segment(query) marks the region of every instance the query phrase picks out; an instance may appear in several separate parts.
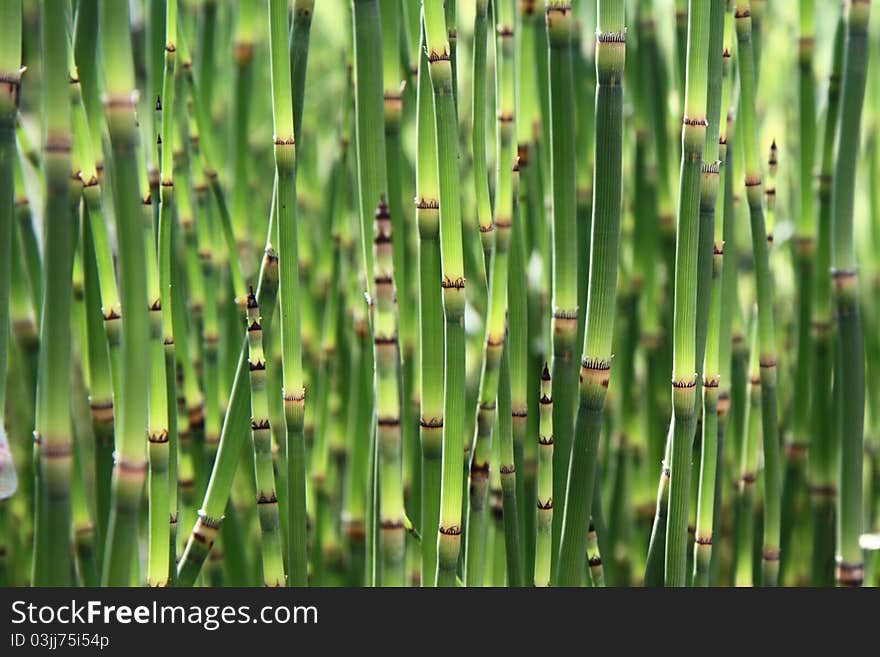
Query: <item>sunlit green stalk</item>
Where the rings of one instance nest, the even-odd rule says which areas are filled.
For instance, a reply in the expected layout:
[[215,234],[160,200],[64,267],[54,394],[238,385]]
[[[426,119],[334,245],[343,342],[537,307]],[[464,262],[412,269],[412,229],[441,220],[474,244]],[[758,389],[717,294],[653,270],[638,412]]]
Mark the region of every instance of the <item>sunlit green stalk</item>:
[[832,195],[831,276],[837,323],[836,340],[835,385],[840,391],[835,393],[840,435],[840,491],[837,510],[836,581],[839,586],[861,586],[864,578],[863,554],[859,542],[863,521],[862,485],[865,399],[865,359],[859,303],[854,228],[855,186],[857,165],[859,158],[860,130],[867,75],[870,0],[851,0],[847,9],[840,110],[840,128],[838,134]]
[[735,9],[741,94],[740,116],[743,151],[745,159],[745,182],[747,198],[749,204],[758,311],[761,389],[761,401],[764,455],[764,521],[762,585],[775,586],[778,578],[781,511],[781,470],[776,393],[777,378],[773,299],[773,283],[769,267],[768,248],[764,220],[762,184],[758,158],[756,116],[755,118],[756,58],[752,42],[752,27],[749,2],[738,0]]

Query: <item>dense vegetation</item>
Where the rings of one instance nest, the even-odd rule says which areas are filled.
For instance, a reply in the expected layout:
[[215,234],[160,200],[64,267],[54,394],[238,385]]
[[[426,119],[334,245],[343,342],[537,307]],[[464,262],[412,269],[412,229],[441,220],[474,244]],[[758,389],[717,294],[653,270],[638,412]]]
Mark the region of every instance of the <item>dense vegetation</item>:
[[739,586],[880,585],[880,188],[880,21],[867,0],[826,3],[805,0],[308,0],[1,0],[0,25],[0,585],[294,586]]

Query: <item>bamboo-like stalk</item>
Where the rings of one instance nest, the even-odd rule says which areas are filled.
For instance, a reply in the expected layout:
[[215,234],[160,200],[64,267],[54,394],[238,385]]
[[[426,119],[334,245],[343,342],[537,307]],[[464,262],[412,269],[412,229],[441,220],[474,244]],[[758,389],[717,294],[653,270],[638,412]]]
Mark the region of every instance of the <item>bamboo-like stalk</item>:
[[853,229],[855,197],[855,184],[860,141],[860,130],[867,75],[870,0],[852,0],[848,5],[846,19],[846,37],[843,62],[839,129],[836,150],[834,182],[832,188],[831,276],[837,323],[836,339],[835,384],[840,436],[840,492],[838,500],[836,528],[836,581],[839,586],[861,586],[864,578],[863,554],[859,542],[863,520],[863,502],[862,495],[865,389],[865,373],[864,350],[858,294],[857,267]]
[[[598,441],[611,365],[621,213],[623,73],[625,61],[625,7],[619,0],[602,0],[598,6],[598,28],[596,34],[596,68],[597,72],[595,162],[593,193],[593,222],[590,259],[590,275],[581,366],[578,409],[567,479],[556,581],[561,585],[578,586],[584,578],[588,521],[592,510]],[[554,414],[554,437],[560,435],[557,420],[561,415]],[[566,387],[564,383],[554,390],[554,410],[558,401],[557,390]],[[558,459],[554,464],[554,474],[560,465]],[[562,496],[554,490],[556,500]],[[560,385],[554,372],[554,382]]]
[[473,162],[472,171],[474,184],[477,221],[480,233],[486,265],[488,267],[489,257],[493,244],[493,222],[492,209],[489,196],[489,182],[487,168],[486,144],[487,68],[487,35],[489,8],[489,0],[475,0],[475,19],[473,32],[471,121],[472,125],[471,140]]
[[820,273],[815,280],[813,289],[811,327],[811,427],[807,477],[810,491],[812,514],[812,585],[830,586],[834,581],[834,540],[835,514],[838,492],[835,466],[838,450],[837,439],[838,429],[834,414],[832,387],[832,371],[834,359],[833,314],[830,279],[820,275],[831,269],[832,216],[831,193],[834,177],[834,150],[840,107],[840,79],[843,65],[844,27],[844,12],[840,10],[833,41],[831,71],[828,81],[826,111],[823,129],[817,188],[818,216],[815,269]]
[[307,581],[306,517],[305,500],[305,448],[303,436],[303,424],[305,396],[300,329],[300,319],[297,303],[299,288],[295,170],[296,156],[290,80],[290,62],[286,51],[288,30],[287,3],[280,0],[270,0],[268,6],[271,56],[275,168],[278,181],[277,192],[278,221],[279,307],[283,373],[283,393],[286,430],[286,448],[288,472],[288,585],[293,586],[304,586]]
[[263,582],[265,586],[283,586],[285,581],[280,522],[271,449],[271,427],[268,415],[268,399],[266,389],[266,359],[263,348],[263,331],[256,295],[251,291],[248,300],[248,368],[250,373],[251,395],[251,425],[257,493],[256,501],[260,523],[262,567]]
[[289,41],[291,84],[293,99],[294,131],[297,139],[301,138],[301,129],[304,110],[306,72],[308,57],[311,25],[314,9],[315,0],[294,0]]
[[169,491],[167,517],[169,550],[168,569],[170,579],[176,574],[176,531],[178,512],[178,450],[179,444],[177,414],[177,370],[175,362],[175,326],[181,326],[183,318],[177,313],[173,302],[175,286],[179,285],[174,262],[174,177],[175,93],[177,86],[176,64],[177,34],[177,0],[167,0],[165,15],[164,62],[162,88],[162,107],[159,162],[160,194],[159,203],[158,246],[160,301],[162,312],[162,339],[164,351],[164,366],[168,419],[169,474],[168,481]]
[[[220,437],[217,454],[197,520],[190,532],[178,563],[176,586],[192,586],[212,548],[222,522],[249,419],[247,404],[250,397],[250,388],[247,370],[247,341],[245,336],[233,380],[227,411]],[[276,232],[274,222],[269,221],[266,246],[261,266],[256,296],[260,308],[261,324],[264,333],[269,333],[274,313],[279,280],[279,260],[274,245],[273,236]]]
[[438,558],[437,585],[448,586],[454,585],[461,538],[463,469],[462,465],[465,427],[465,287],[457,139],[457,113],[451,48],[446,18],[438,0],[424,0],[422,5],[428,63],[433,93],[438,174],[441,271],[441,283],[445,330],[445,364],[443,430],[442,435],[443,454],[440,519],[438,530]]
[[719,138],[721,121],[727,121],[722,86],[725,15],[725,0],[713,0],[710,6],[708,59],[707,110],[708,125],[704,144],[700,203],[701,231],[699,262],[705,257],[709,239],[702,234],[711,228],[710,280],[703,282],[702,290],[708,296],[705,332],[702,397],[703,411],[700,473],[695,532],[694,561],[694,585],[707,586],[711,558],[715,508],[716,479],[718,460],[718,413],[720,329],[722,294],[724,208],[715,202],[719,196],[723,199],[725,178],[723,166],[726,153],[721,152]]
[[[418,157],[416,172],[416,214],[419,236],[419,283],[420,353],[419,374],[421,469],[421,530],[423,537],[421,544],[421,586],[434,586],[437,563],[437,544],[432,538],[435,525],[439,527],[443,412],[443,370],[442,297],[435,283],[441,276],[439,236],[439,206],[433,105],[425,47],[420,47],[418,78],[418,108],[417,123]],[[420,38],[424,46],[424,33]]]
[[762,184],[758,161],[757,130],[755,120],[756,58],[752,41],[752,25],[749,0],[737,0],[735,8],[741,95],[740,119],[743,150],[745,161],[745,186],[749,205],[753,255],[755,269],[758,311],[762,417],[764,456],[764,528],[762,556],[762,585],[775,586],[778,578],[781,511],[781,466],[779,453],[776,390],[777,378],[772,279],[769,267],[768,248],[764,218]]
[[698,264],[700,174],[702,154],[706,136],[707,52],[709,25],[709,4],[691,1],[688,13],[688,53],[683,121],[674,292],[672,399],[671,446],[669,503],[664,576],[665,586],[684,586],[686,581],[688,507],[690,499],[692,441],[696,418],[696,319]]
[[232,48],[232,56],[234,63],[234,95],[232,114],[233,135],[232,140],[232,176],[231,211],[232,223],[239,256],[248,274],[247,265],[252,262],[250,250],[254,245],[250,232],[256,223],[249,217],[248,130],[253,108],[253,89],[255,73],[254,52],[257,42],[259,10],[257,0],[249,0],[239,4],[235,19]]
[[146,468],[146,440],[149,361],[143,347],[148,341],[148,316],[145,244],[138,198],[138,165],[136,157],[138,140],[133,94],[134,86],[134,70],[129,33],[129,10],[126,4],[109,3],[102,5],[101,17],[102,51],[104,55],[105,111],[112,150],[112,176],[119,251],[121,299],[126,318],[123,322],[119,389],[121,402],[117,410],[116,455],[113,478],[113,498],[103,565],[102,584],[117,586],[130,585],[133,549],[136,538],[136,523]]
[[44,72],[43,107],[44,118],[43,155],[46,182],[44,252],[42,278],[43,283],[37,389],[36,427],[34,433],[34,452],[40,470],[38,498],[35,502],[34,585],[69,585],[72,570],[71,553],[71,507],[72,439],[70,419],[69,390],[71,363],[70,325],[74,242],[70,208],[71,147],[70,100],[67,85],[66,26],[67,16],[66,3],[45,1],[41,6],[41,41]]
[[387,205],[381,200],[375,212],[374,267],[375,312],[373,332],[376,369],[376,381],[377,447],[379,451],[379,478],[380,540],[382,556],[380,582],[383,586],[404,586],[404,513],[401,428],[400,423],[400,391],[398,375],[399,364],[392,241],[392,221]]
[[498,408],[499,417],[496,430],[498,435],[498,467],[501,490],[507,584],[510,588],[523,586],[522,565],[517,504],[516,475],[512,421],[509,343],[504,348],[499,369]]
[[14,214],[14,188],[15,128],[20,86],[22,23],[20,0],[14,0],[3,5],[0,16],[0,96],[0,346],[0,415],[0,426],[4,423],[5,409],[7,362],[7,343],[9,327],[10,248],[12,243]]
[[816,231],[815,200],[812,182],[817,128],[813,60],[814,53],[815,0],[802,0],[799,4],[798,55],[798,112],[799,204],[793,240],[793,257],[797,280],[797,341],[794,380],[794,401],[791,431],[786,434],[785,451],[786,466],[783,483],[783,503],[780,545],[782,561],[783,581],[792,562],[787,551],[792,539],[794,507],[805,490],[805,471],[810,432],[810,375],[812,364],[810,329],[815,271],[814,266],[816,254]]
[[552,456],[553,448],[552,405],[552,392],[549,369],[545,363],[541,378],[540,415],[540,425],[538,439],[537,504],[535,563],[534,586],[539,587],[549,587],[552,555],[551,532],[553,510],[552,493]]
[[108,193],[102,185],[101,142],[103,131],[100,107],[88,97],[96,92],[95,54],[81,43],[93,43],[97,32],[97,7],[84,3],[77,8],[73,52],[80,91],[73,102],[73,132],[78,154],[79,179],[83,186],[84,211],[82,229],[84,267],[98,275],[85,293],[98,295],[96,305],[89,304],[86,315],[93,322],[94,318],[91,307],[99,310],[104,325],[94,324],[89,328],[90,406],[97,447],[95,454],[97,486],[96,514],[99,556],[103,549],[109,514],[113,461],[115,384],[119,377],[119,353],[121,334],[121,309],[108,232],[103,194]]
[[744,400],[744,413],[742,447],[739,456],[739,476],[737,486],[738,501],[735,554],[733,585],[739,587],[750,587],[754,584],[753,571],[753,549],[755,522],[756,486],[759,445],[762,429],[757,410],[761,404],[762,386],[760,371],[759,329],[753,309],[749,342],[748,389],[748,397]]
[[[514,215],[514,208],[515,120],[514,14],[512,3],[507,0],[501,0],[496,6],[496,47],[497,179],[494,216],[492,220],[494,241],[490,262],[489,303],[477,410],[469,480],[468,531],[466,539],[465,581],[470,586],[479,585],[483,578],[485,526],[485,508],[489,476],[492,435],[499,389],[500,366],[505,345],[508,293],[509,252]],[[510,417],[500,420],[510,426]],[[512,458],[507,467],[513,468]],[[473,512],[474,523],[469,522]]]
[[[551,290],[551,326],[553,399],[555,445],[554,454],[554,499],[564,499],[572,447],[575,410],[575,376],[574,357],[576,346],[578,309],[577,282],[574,277],[577,271],[576,208],[575,119],[572,43],[573,19],[571,2],[550,0],[545,3],[545,18],[549,49],[550,161],[553,260]],[[561,513],[554,517],[554,548],[560,545],[563,518]]]

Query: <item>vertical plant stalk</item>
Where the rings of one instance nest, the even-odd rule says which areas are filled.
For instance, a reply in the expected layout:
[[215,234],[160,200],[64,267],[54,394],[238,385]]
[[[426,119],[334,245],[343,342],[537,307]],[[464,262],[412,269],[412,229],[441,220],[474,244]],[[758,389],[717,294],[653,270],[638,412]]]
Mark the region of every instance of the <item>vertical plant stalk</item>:
[[808,476],[812,513],[812,543],[811,584],[815,586],[831,586],[834,581],[835,512],[838,494],[836,464],[838,427],[834,417],[832,386],[834,349],[831,281],[822,274],[831,268],[832,215],[831,194],[834,177],[834,148],[840,108],[840,80],[843,63],[844,29],[844,12],[841,8],[836,26],[832,51],[832,62],[827,91],[827,107],[823,132],[817,185],[818,219],[815,269],[817,273],[813,290],[811,326],[811,429],[808,456]]
[[22,12],[21,0],[11,0],[0,9],[0,76],[0,425],[4,424],[5,414],[7,363],[7,346],[9,331],[11,254],[15,198],[14,170],[13,165],[16,154],[15,136],[16,118],[19,100],[21,68]]
[[379,580],[382,586],[404,586],[404,516],[402,443],[400,420],[400,384],[398,376],[399,363],[392,238],[392,219],[387,205],[381,200],[375,212],[374,265],[375,314],[373,335],[376,370],[376,383],[377,445],[379,452],[379,475],[380,543],[382,560]]
[[745,162],[745,182],[747,198],[749,204],[758,311],[759,358],[761,382],[761,403],[764,455],[764,530],[762,554],[762,585],[775,586],[778,578],[781,523],[781,468],[778,437],[776,389],[777,378],[773,299],[773,292],[764,219],[762,184],[758,158],[756,119],[755,115],[756,59],[752,42],[752,26],[749,0],[737,0],[735,11],[740,71],[742,143]]
[[263,347],[263,331],[256,295],[251,291],[248,300],[247,336],[248,340],[248,368],[250,373],[251,395],[251,428],[254,456],[255,479],[257,491],[256,499],[261,535],[261,550],[263,585],[273,587],[285,586],[285,580],[280,520],[271,449],[271,428],[268,411],[268,397],[266,389],[266,358]]
[[759,327],[753,317],[749,340],[748,395],[743,401],[744,407],[743,431],[739,461],[739,476],[737,484],[738,506],[736,518],[739,524],[735,529],[735,560],[733,564],[733,585],[739,587],[750,587],[754,585],[753,570],[756,489],[759,444],[761,437],[761,422],[757,411],[761,402],[762,386],[759,361],[760,357],[758,337]]
[[[223,520],[241,450],[249,419],[248,404],[250,389],[247,366],[247,338],[244,337],[230,393],[229,402],[220,437],[217,454],[197,520],[191,530],[178,563],[176,585],[184,587],[193,585],[212,548]],[[261,325],[264,333],[269,335],[271,323],[275,310],[279,279],[279,261],[272,236],[277,234],[275,223],[270,217],[265,250],[259,276],[256,297],[262,320]]]
[[512,425],[513,421],[511,402],[511,384],[509,358],[509,345],[505,345],[501,358],[499,375],[498,404],[499,419],[497,424],[498,440],[498,464],[501,492],[507,580],[507,587],[518,587],[523,585],[522,566],[517,505],[516,474]]
[[137,132],[133,94],[135,89],[128,6],[124,3],[102,4],[101,27],[105,86],[104,107],[112,151],[112,173],[119,254],[119,272],[122,307],[126,315],[122,330],[119,394],[121,403],[117,409],[116,454],[113,478],[113,500],[103,563],[102,585],[129,586],[133,552],[137,536],[136,526],[146,468],[146,434],[148,407],[149,358],[143,347],[148,341],[146,259],[141,209],[138,205]]
[[291,86],[293,97],[294,130],[297,139],[301,138],[301,129],[304,110],[306,71],[307,67],[311,25],[314,9],[315,0],[294,0],[289,43],[290,59]]
[[[496,45],[497,177],[494,216],[492,220],[494,231],[494,248],[491,252],[489,288],[489,304],[479,390],[469,482],[468,530],[466,540],[465,580],[468,586],[479,586],[483,577],[486,505],[493,428],[499,391],[500,366],[505,345],[508,302],[509,252],[514,215],[514,193],[513,182],[516,153],[514,138],[515,116],[515,82],[513,6],[509,0],[500,0],[496,7]],[[471,525],[470,520],[472,512],[475,523]]]
[[286,430],[286,448],[288,475],[288,585],[305,586],[307,582],[307,566],[305,488],[305,449],[303,433],[305,395],[299,315],[297,301],[300,293],[297,248],[297,230],[295,173],[296,157],[287,37],[288,30],[287,3],[283,0],[269,0],[269,17],[272,83],[275,171],[277,178],[279,297],[280,331],[282,350],[282,389]]
[[[726,90],[729,96],[729,82],[722,82],[724,54],[725,0],[711,0],[710,10],[707,79],[707,127],[703,156],[700,197],[701,235],[698,263],[708,256],[710,263],[709,280],[703,281],[701,288],[710,299],[702,302],[707,306],[704,348],[702,400],[703,406],[701,457],[695,531],[694,562],[694,585],[707,586],[712,552],[719,436],[718,427],[719,364],[722,293],[724,207],[716,202],[724,196],[724,158],[727,154],[721,152],[719,138],[721,121],[725,121],[723,84],[727,85]],[[701,277],[707,273],[701,269]]]
[[859,153],[860,129],[867,73],[870,0],[850,0],[846,17],[846,37],[843,63],[839,129],[837,142],[834,181],[832,190],[831,276],[837,323],[835,377],[837,408],[840,436],[840,492],[838,500],[836,528],[836,581],[839,586],[856,587],[862,585],[864,577],[863,555],[859,542],[863,520],[863,502],[862,495],[865,389],[865,361],[858,293],[858,284],[853,225],[856,171]]
[[554,447],[552,416],[552,391],[550,370],[545,363],[541,377],[540,410],[540,421],[538,441],[537,498],[537,512],[534,586],[539,587],[546,587],[550,585],[550,578],[552,555],[552,538],[551,533],[553,510],[552,485],[552,470],[553,466],[552,455]]
[[[234,90],[232,114],[233,135],[232,140],[232,187],[231,210],[232,224],[239,256],[246,268],[251,261],[249,250],[260,245],[256,244],[250,234],[256,223],[250,219],[249,204],[249,183],[248,166],[249,162],[248,143],[249,122],[252,111],[253,85],[255,70],[253,59],[256,42],[259,12],[256,0],[247,0],[238,7],[235,20],[232,49],[232,56],[234,63]],[[258,235],[260,231],[252,231]]]
[[440,522],[438,528],[438,557],[437,586],[454,586],[461,540],[464,436],[465,430],[465,287],[461,213],[459,189],[458,145],[458,129],[452,56],[443,8],[438,0],[423,0],[423,9],[427,54],[433,94],[438,174],[442,301],[445,327],[445,361],[443,430],[442,437],[443,460],[442,464]]
[[[576,348],[578,305],[576,272],[578,252],[576,222],[575,108],[574,103],[572,40],[573,23],[572,4],[566,0],[548,0],[545,4],[545,19],[549,49],[550,149],[551,200],[553,249],[551,293],[551,326],[553,399],[555,443],[554,456],[554,498],[563,500],[572,449],[575,409],[575,377],[574,356]],[[554,517],[554,547],[559,547],[563,519],[560,513]]]
[[179,441],[177,415],[177,371],[175,357],[175,326],[184,326],[184,318],[178,315],[176,305],[173,301],[177,283],[174,248],[175,213],[173,144],[175,139],[175,93],[177,86],[176,52],[177,48],[177,0],[168,0],[165,10],[164,64],[162,90],[163,108],[161,118],[160,144],[159,163],[159,213],[158,240],[160,303],[162,310],[162,330],[169,438],[169,492],[167,516],[169,551],[168,570],[170,579],[176,575],[176,533],[178,514],[178,453]]
[[812,183],[817,128],[813,61],[815,0],[800,0],[799,5],[798,60],[798,80],[799,202],[793,241],[793,258],[797,281],[797,300],[796,359],[794,375],[793,413],[791,431],[786,434],[785,451],[786,465],[783,486],[783,510],[780,545],[782,560],[783,582],[792,562],[789,553],[794,527],[796,505],[805,491],[805,474],[807,451],[810,440],[810,412],[812,401],[810,397],[810,380],[812,361],[810,329],[815,271],[814,266],[816,255],[816,226],[814,190]]
[[[121,308],[104,207],[105,194],[110,193],[101,183],[103,172],[101,140],[104,126],[97,90],[97,59],[95,53],[98,18],[97,6],[86,2],[78,6],[74,35],[74,56],[82,93],[73,108],[74,141],[79,141],[80,165],[79,178],[82,184],[85,211],[82,224],[82,248],[85,271],[96,275],[91,284],[87,283],[86,295],[95,295],[87,310],[89,341],[89,365],[91,382],[89,403],[96,441],[95,462],[96,490],[96,525],[99,560],[104,546],[110,505],[114,439],[114,399],[120,375],[119,368],[121,333]],[[100,323],[95,324],[91,307],[99,312]]]
[[[596,34],[596,125],[592,231],[587,308],[580,373],[579,397],[570,464],[565,473],[567,477],[556,580],[560,586],[577,586],[581,584],[585,574],[587,532],[593,504],[598,444],[611,366],[621,212],[623,80],[626,48],[625,6],[621,0],[600,0],[598,7],[598,28]],[[567,388],[565,383],[560,383],[554,371],[554,410],[558,400],[558,392]],[[558,414],[554,414],[554,438],[559,435]],[[554,475],[561,464],[558,458],[554,463]],[[562,494],[554,487],[554,498],[559,499]]]
[[149,554],[147,580],[150,586],[165,586],[168,580],[170,559],[169,552],[169,480],[170,451],[169,440],[169,411],[174,411],[174,400],[168,400],[166,373],[162,299],[157,248],[150,190],[145,188],[147,195],[142,203],[142,219],[143,241],[147,263],[150,378],[150,386],[148,394],[148,507],[148,550]]
[[494,242],[492,209],[490,201],[486,149],[487,66],[489,0],[475,0],[475,18],[473,35],[472,74],[472,152],[473,162],[472,171],[475,189],[476,215],[484,253],[484,259],[488,266],[489,258]]
[[706,135],[707,53],[710,14],[708,2],[690,2],[688,14],[688,49],[682,140],[674,286],[672,404],[669,499],[664,578],[665,586],[685,586],[686,580],[688,510],[690,499],[692,445],[696,420],[696,343],[697,329],[696,322],[701,162]]
[[[418,79],[418,104],[417,127],[418,155],[416,170],[416,217],[419,235],[419,308],[420,354],[419,373],[421,468],[421,586],[434,586],[437,567],[437,542],[433,540],[434,528],[439,526],[442,451],[444,355],[442,299],[436,283],[441,277],[439,233],[439,209],[434,111],[430,86],[427,57],[424,48],[420,47]],[[424,33],[420,38],[424,46]]]
[[45,0],[41,5],[41,42],[44,71],[43,96],[43,161],[46,189],[44,210],[45,224],[42,277],[42,305],[40,321],[36,424],[34,435],[34,453],[39,471],[39,492],[35,502],[34,585],[64,586],[69,584],[72,571],[71,518],[72,435],[69,390],[71,363],[71,340],[70,333],[74,236],[70,210],[71,146],[70,101],[67,77],[67,61],[66,4]]

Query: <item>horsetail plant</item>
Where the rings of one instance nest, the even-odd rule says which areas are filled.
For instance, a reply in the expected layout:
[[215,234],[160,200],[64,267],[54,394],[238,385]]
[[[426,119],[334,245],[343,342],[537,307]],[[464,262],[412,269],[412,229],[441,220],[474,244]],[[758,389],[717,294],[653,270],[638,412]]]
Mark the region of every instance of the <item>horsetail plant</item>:
[[71,347],[70,326],[74,233],[70,207],[71,147],[70,101],[66,78],[67,64],[66,3],[42,2],[42,48],[44,68],[44,115],[43,156],[47,190],[44,211],[46,222],[42,279],[43,283],[37,391],[36,427],[34,433],[34,452],[39,472],[37,498],[35,504],[33,579],[38,585],[66,586],[71,581],[71,515],[72,439],[69,409],[69,382],[71,367]]
[[[437,564],[437,544],[432,538],[433,526],[439,526],[443,413],[443,369],[442,298],[435,282],[441,278],[436,140],[434,129],[434,114],[427,59],[424,48],[419,47],[417,121],[416,212],[419,237],[419,281],[420,353],[419,374],[421,473],[421,528],[423,539],[421,543],[421,581],[423,586],[434,586]],[[420,39],[424,46],[424,33]]]
[[[876,177],[877,87],[866,74],[869,0],[842,3],[651,0],[442,2],[271,0],[206,0],[126,2],[5,0],[0,12],[0,582],[13,585],[285,586],[652,586],[852,585],[876,583],[879,563],[869,551],[880,508],[877,448],[880,399],[871,386],[880,351],[876,337],[880,195],[858,168]],[[771,239],[787,253],[770,261]],[[789,61],[797,77],[769,64]],[[627,38],[625,7],[636,11]],[[572,357],[581,348],[578,387]]]
[[[578,307],[577,282],[572,278],[577,269],[575,155],[574,99],[572,41],[573,22],[572,5],[567,1],[548,0],[545,4],[545,20],[547,28],[550,111],[550,161],[553,258],[551,290],[552,294],[551,305],[552,378],[554,385],[554,426],[556,446],[554,453],[554,498],[563,499],[571,454],[575,411],[574,384],[574,355],[576,347]],[[554,516],[554,547],[558,548],[562,529],[562,515]]]
[[9,328],[10,263],[15,201],[14,191],[15,129],[21,74],[21,0],[5,3],[0,21],[3,32],[1,39],[3,44],[0,48],[0,346],[0,400],[0,425],[4,424],[6,389],[7,357],[6,347]]
[[438,586],[454,585],[461,539],[463,458],[465,423],[465,287],[461,211],[459,193],[457,113],[452,52],[446,18],[438,0],[422,0],[423,16],[428,64],[433,94],[438,176],[442,300],[445,332],[444,343],[445,368],[443,403],[442,460],[440,522],[438,528],[438,560],[436,580]]
[[277,179],[279,299],[280,330],[282,349],[284,415],[286,430],[288,529],[288,583],[292,586],[304,586],[307,581],[306,518],[305,497],[305,451],[303,428],[305,401],[300,324],[297,302],[299,290],[295,172],[296,157],[289,58],[286,51],[288,24],[286,1],[268,0],[271,56],[275,170]]
[[[626,46],[625,8],[622,0],[601,0],[598,4],[598,26],[596,34],[596,124],[592,235],[590,246],[590,271],[576,423],[567,472],[556,581],[559,585],[578,586],[585,575],[587,529],[593,505],[597,450],[611,365],[621,211],[623,80]],[[570,421],[560,414],[554,414],[554,454],[560,423]],[[554,410],[558,402],[557,391],[565,388],[554,372]],[[568,16],[561,14],[562,22],[554,22],[555,29],[567,29]],[[560,499],[561,493],[554,490],[555,499]],[[557,459],[554,470],[563,465]],[[559,449],[569,449],[564,443]]]
[[838,499],[836,530],[836,581],[839,586],[861,586],[864,578],[863,556],[859,541],[863,521],[862,489],[865,389],[864,349],[860,314],[853,226],[856,170],[859,152],[860,128],[867,76],[868,42],[867,30],[870,13],[870,0],[851,0],[847,9],[840,108],[840,124],[836,149],[835,174],[832,189],[831,276],[837,323],[835,385],[839,390],[835,395],[840,436],[840,491]]
[[535,563],[534,586],[549,587],[552,557],[551,532],[553,510],[552,503],[552,461],[553,443],[552,392],[550,371],[545,362],[541,377],[540,416],[540,425],[538,439],[537,507]]
[[[469,476],[468,531],[466,535],[466,581],[468,585],[478,585],[483,575],[485,528],[485,508],[488,485],[492,436],[499,390],[500,367],[507,329],[509,253],[514,215],[513,171],[516,157],[514,140],[515,106],[514,80],[516,72],[514,66],[514,40],[513,8],[510,0],[500,0],[496,5],[496,31],[497,177],[494,215],[492,219],[494,247],[490,257],[489,303],[480,379],[479,397]],[[473,514],[474,523],[469,522]],[[510,422],[509,418],[500,422]]]
[[828,586],[834,582],[835,518],[838,493],[838,485],[835,466],[839,448],[837,438],[839,431],[835,416],[832,384],[835,343],[833,339],[833,310],[830,278],[825,278],[821,273],[830,271],[831,263],[832,221],[832,188],[835,176],[834,163],[834,147],[839,123],[841,80],[844,46],[844,11],[840,10],[833,42],[831,72],[828,79],[827,98],[817,185],[818,217],[815,266],[818,273],[813,288],[811,326],[811,433],[808,451],[808,476],[812,513],[812,584]]
[[254,455],[255,476],[257,487],[257,504],[261,534],[261,550],[263,583],[267,586],[281,586],[285,584],[280,521],[271,448],[271,427],[268,415],[268,398],[266,390],[266,358],[263,346],[263,332],[256,295],[251,291],[248,300],[248,323],[247,327],[248,349],[248,363],[251,391],[251,427]]
[[815,47],[815,0],[800,0],[799,5],[798,53],[798,134],[800,146],[799,156],[799,205],[793,242],[793,257],[798,283],[797,316],[797,357],[794,376],[795,382],[794,399],[798,401],[793,410],[791,431],[786,435],[785,450],[786,465],[783,483],[783,523],[780,543],[783,575],[792,563],[787,549],[790,544],[794,522],[792,516],[799,494],[805,490],[805,471],[810,429],[810,401],[811,341],[810,337],[816,251],[816,229],[815,202],[813,185],[806,183],[812,180],[817,127],[813,60]]
[[[720,327],[722,299],[723,239],[724,207],[717,203],[717,197],[724,198],[724,158],[727,153],[721,153],[719,138],[723,106],[722,78],[726,0],[713,0],[710,7],[707,84],[707,127],[704,147],[700,196],[700,251],[698,255],[698,265],[705,259],[711,238],[710,280],[704,282],[702,287],[709,297],[706,321],[702,397],[703,410],[699,492],[696,513],[694,560],[694,584],[707,586],[712,548],[715,507],[715,496],[718,459],[719,426],[718,417]],[[703,232],[708,233],[711,226],[712,234],[704,237]]]
[[752,40],[752,26],[749,0],[736,0],[735,13],[738,47],[738,64],[741,94],[740,101],[741,141],[745,162],[745,182],[747,199],[749,204],[758,311],[759,358],[761,382],[761,399],[764,457],[764,527],[762,555],[762,585],[775,586],[778,578],[781,511],[781,467],[779,450],[776,387],[776,356],[773,301],[773,292],[764,219],[762,184],[758,161],[757,134],[755,111],[756,69],[756,57]]

